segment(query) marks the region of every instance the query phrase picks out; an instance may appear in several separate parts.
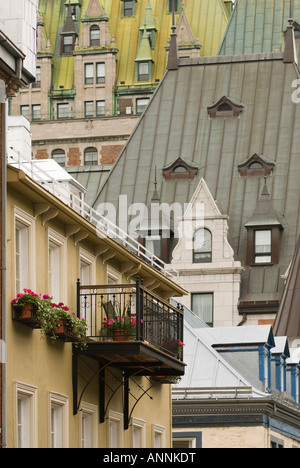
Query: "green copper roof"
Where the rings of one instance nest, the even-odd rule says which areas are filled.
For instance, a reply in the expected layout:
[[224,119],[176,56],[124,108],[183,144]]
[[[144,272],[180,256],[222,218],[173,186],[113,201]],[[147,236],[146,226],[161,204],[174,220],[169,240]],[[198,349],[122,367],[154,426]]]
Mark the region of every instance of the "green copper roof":
[[146,28],[144,28],[144,30],[138,54],[135,60],[138,61],[153,61],[152,56],[150,44],[148,38],[148,34]]
[[145,28],[143,27],[146,26],[146,29],[156,29],[155,23],[155,19],[153,13],[153,11],[150,4],[150,1],[148,0],[148,3],[146,8],[145,15],[143,20],[143,24],[141,25],[140,30]]

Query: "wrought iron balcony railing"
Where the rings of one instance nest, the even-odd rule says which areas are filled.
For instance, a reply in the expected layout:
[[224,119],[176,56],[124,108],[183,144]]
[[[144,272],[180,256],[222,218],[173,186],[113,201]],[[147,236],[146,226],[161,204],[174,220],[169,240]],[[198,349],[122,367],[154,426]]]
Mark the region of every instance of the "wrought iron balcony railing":
[[181,361],[183,357],[183,310],[182,306],[175,307],[147,290],[139,280],[134,284],[102,285],[98,286],[88,285],[81,285],[78,279],[77,286],[77,315],[86,319],[88,324],[88,338],[96,342],[134,341],[145,342]]

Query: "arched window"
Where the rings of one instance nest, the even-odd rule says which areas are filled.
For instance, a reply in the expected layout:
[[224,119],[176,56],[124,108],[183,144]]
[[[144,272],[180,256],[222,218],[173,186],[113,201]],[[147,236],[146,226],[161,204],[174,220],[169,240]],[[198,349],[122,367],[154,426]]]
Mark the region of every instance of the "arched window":
[[84,164],[87,165],[98,165],[98,152],[97,148],[91,147],[87,148],[86,148],[84,152]]
[[52,159],[56,161],[61,167],[65,167],[65,151],[61,149],[56,149],[52,151]]
[[196,231],[194,235],[193,246],[193,263],[212,263],[212,236],[211,232],[207,229],[200,228]]
[[100,46],[100,30],[99,26],[95,25],[92,25],[90,29],[90,46]]

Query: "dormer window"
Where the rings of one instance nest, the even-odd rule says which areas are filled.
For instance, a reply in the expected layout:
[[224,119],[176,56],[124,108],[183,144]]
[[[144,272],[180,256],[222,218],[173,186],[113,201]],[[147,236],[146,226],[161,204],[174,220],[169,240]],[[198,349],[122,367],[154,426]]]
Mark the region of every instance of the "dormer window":
[[218,102],[208,107],[207,110],[210,117],[211,119],[220,117],[224,118],[229,117],[235,117],[239,118],[240,117],[242,112],[243,106],[239,104],[235,104],[232,100],[225,96],[223,96]]
[[246,265],[259,266],[263,265],[267,266],[271,266],[279,263],[279,254],[283,227],[275,211],[265,181],[265,186],[259,199],[255,210],[252,216],[245,226],[247,230],[247,254]]
[[90,29],[90,45],[91,47],[96,46],[100,46],[100,30],[99,26],[95,25],[92,25]]
[[74,42],[74,36],[70,35],[66,35],[64,36],[63,37],[63,54],[67,55],[71,55],[73,51],[74,45],[73,40]]
[[121,13],[122,17],[131,17],[135,16],[136,4],[136,0],[121,0],[122,2],[122,11]]
[[137,66],[138,66],[138,77],[137,81],[150,81],[150,76],[149,78],[150,72],[150,66],[149,62],[139,62]]
[[168,0],[168,13],[172,13],[173,9],[173,3],[174,5],[174,11],[175,13],[179,13],[179,2],[180,4],[179,0]]
[[196,176],[198,173],[198,168],[194,166],[192,166],[185,162],[182,158],[178,158],[174,163],[169,166],[164,168],[163,171],[163,175],[166,181],[167,180],[174,180],[179,179],[183,180],[185,179],[189,180],[193,180]]
[[262,157],[256,154],[253,155],[253,156],[244,163],[243,163],[238,166],[238,170],[241,176],[245,177],[254,176],[270,176],[276,164],[268,162]]
[[212,263],[212,236],[211,232],[207,229],[200,228],[196,231],[194,235],[193,246],[193,263]]

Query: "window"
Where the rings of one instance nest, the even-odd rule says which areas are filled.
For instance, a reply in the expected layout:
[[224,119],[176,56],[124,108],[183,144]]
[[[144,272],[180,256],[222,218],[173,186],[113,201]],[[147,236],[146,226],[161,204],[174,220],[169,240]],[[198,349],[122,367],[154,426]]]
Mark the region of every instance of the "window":
[[98,152],[96,148],[89,147],[91,148],[87,148],[84,152],[84,164],[87,165],[98,165]]
[[40,120],[41,118],[41,105],[32,105],[32,120]]
[[68,440],[69,438],[68,425],[69,405],[68,398],[65,396],[51,392],[50,395],[50,448],[68,448]]
[[57,104],[57,115],[58,119],[64,119],[69,118],[69,103],[60,103],[62,104]]
[[82,448],[95,448],[97,445],[97,406],[87,403],[83,402],[81,404],[81,444]]
[[178,13],[178,2],[179,4],[178,0],[168,0],[168,7],[170,14],[173,10],[173,1],[174,3],[174,9],[175,13]]
[[16,291],[21,292],[24,288],[28,287],[29,279],[29,264],[28,253],[29,235],[29,231],[27,226],[23,224],[16,220],[15,229],[15,257],[16,287]]
[[275,437],[271,435],[270,444],[270,448],[284,448],[284,441]]
[[30,215],[19,208],[15,207],[15,224],[14,226],[15,236],[15,287],[17,292],[22,292],[23,289],[29,287],[33,289],[35,288],[35,270],[34,263],[29,260],[33,256],[35,240],[34,233],[35,232],[34,225],[34,218]]
[[94,64],[88,63],[89,64],[85,64],[85,84],[93,84],[94,80]]
[[97,117],[102,116],[106,115],[105,114],[105,101],[103,100],[101,101],[97,101],[96,104],[96,113]]
[[165,428],[161,426],[155,425],[152,426],[153,430],[153,448],[164,448],[165,444]]
[[270,176],[274,170],[275,164],[267,161],[261,156],[255,154],[245,162],[239,165],[238,166],[238,170],[240,175],[245,177],[252,176]]
[[115,412],[110,410],[109,412],[108,423],[108,434],[109,448],[122,448],[124,444],[123,437],[123,415],[120,413]]
[[192,294],[192,311],[204,322],[209,326],[213,326],[213,293],[198,293],[196,294]]
[[272,259],[271,251],[272,245],[271,239],[272,237],[272,230],[259,230],[254,233],[255,242],[254,255],[254,260],[256,264],[263,263],[271,263]]
[[20,108],[20,112],[22,116],[23,116],[29,120],[30,120],[30,110],[29,105],[22,105]]
[[122,11],[123,16],[133,16],[134,14],[134,0],[123,0],[123,4]]
[[64,150],[60,149],[57,149],[52,151],[52,159],[56,161],[61,167],[65,167],[65,154]]
[[36,387],[29,386],[29,385],[17,382],[16,385],[16,403],[17,425],[16,429],[17,435],[17,448],[37,448],[37,391]]
[[97,63],[96,68],[96,74],[97,74],[96,78],[96,82],[97,84],[101,83],[105,83],[105,63]]
[[145,110],[148,104],[150,99],[148,98],[144,98],[140,99],[137,99],[136,104],[136,113],[138,114],[142,114]]
[[94,117],[94,102],[92,101],[86,101],[85,104],[85,117],[88,118]]
[[195,232],[194,236],[193,247],[193,263],[212,263],[212,235],[210,231],[206,229],[201,228]]
[[[92,255],[85,251],[81,249],[80,256],[80,281],[81,285],[85,285],[94,284],[95,278],[95,259]],[[84,300],[84,306],[83,310],[85,311],[85,318],[87,322],[88,326],[88,332],[87,332],[89,336],[95,336],[97,331],[92,329],[93,318],[92,315],[93,308],[92,310],[91,298],[88,294]],[[94,322],[94,328],[96,325]]]
[[49,293],[52,297],[53,295],[54,302],[64,302],[65,290],[65,270],[64,265],[66,264],[65,259],[65,239],[56,232],[49,229],[48,257],[48,271]]
[[73,35],[66,35],[64,36],[63,37],[63,54],[70,55],[72,54],[73,50]]
[[144,448],[146,445],[145,437],[146,435],[145,431],[146,429],[146,423],[145,421],[134,418],[132,420],[132,435],[133,443],[132,441],[133,448]]
[[92,25],[90,29],[90,46],[100,46],[100,28],[96,25]]
[[147,62],[142,62],[138,63],[138,81],[149,81],[149,63]]
[[32,83],[32,87],[35,88],[40,88],[41,84],[41,67],[36,67],[36,76],[35,81],[36,82]]
[[158,235],[154,235],[150,236],[147,236],[145,239],[145,248],[151,252],[154,257],[160,258],[161,256],[161,237]]

